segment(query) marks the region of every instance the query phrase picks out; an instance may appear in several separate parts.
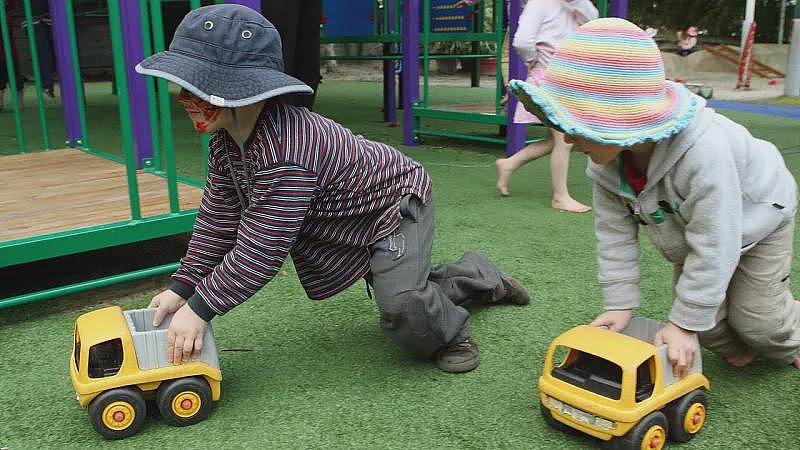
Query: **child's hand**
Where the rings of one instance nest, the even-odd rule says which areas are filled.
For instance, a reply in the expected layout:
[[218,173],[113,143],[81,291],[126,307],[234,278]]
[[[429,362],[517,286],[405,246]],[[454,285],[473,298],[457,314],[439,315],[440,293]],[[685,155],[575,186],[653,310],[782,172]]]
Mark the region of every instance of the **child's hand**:
[[629,308],[628,310],[608,310],[598,316],[588,325],[598,327],[607,327],[610,331],[619,332],[626,328],[632,316],[632,312]]
[[668,357],[673,367],[673,375],[677,377],[683,377],[688,375],[688,371],[694,364],[695,356],[700,347],[696,333],[691,331],[685,330],[670,322],[655,335],[654,345],[666,344],[668,347]]
[[158,327],[167,315],[175,312],[187,302],[187,301],[171,290],[167,289],[154,297],[147,308],[158,308],[154,317],[153,326]]
[[199,353],[203,346],[203,338],[207,322],[201,318],[187,305],[183,305],[178,310],[173,317],[167,334],[166,351],[167,359],[172,363],[177,365],[188,361],[193,352]]

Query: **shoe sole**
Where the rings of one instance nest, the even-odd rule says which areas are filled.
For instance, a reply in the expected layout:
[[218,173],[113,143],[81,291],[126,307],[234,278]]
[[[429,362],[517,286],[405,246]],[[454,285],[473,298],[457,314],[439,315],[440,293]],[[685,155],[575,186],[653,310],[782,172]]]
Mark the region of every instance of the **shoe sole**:
[[481,358],[477,357],[477,358],[470,360],[465,361],[461,363],[445,364],[441,364],[437,363],[438,368],[443,371],[451,373],[462,373],[471,371],[478,367]]

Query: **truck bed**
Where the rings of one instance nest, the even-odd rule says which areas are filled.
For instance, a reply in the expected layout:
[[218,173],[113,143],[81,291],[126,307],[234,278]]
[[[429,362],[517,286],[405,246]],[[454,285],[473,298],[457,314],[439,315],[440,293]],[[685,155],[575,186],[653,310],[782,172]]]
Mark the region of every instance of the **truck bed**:
[[[138,365],[140,370],[154,369],[171,365],[168,361],[166,355],[166,335],[173,315],[168,315],[157,328],[152,325],[156,309],[139,309],[124,311],[124,315],[131,333],[136,351]],[[203,349],[199,355],[190,359],[194,361],[202,361],[215,368],[219,368],[218,354],[212,330],[211,324],[207,325],[203,340]]]
[[[651,319],[643,317],[633,317],[622,334],[630,336],[649,343],[653,343],[656,333],[664,327],[664,323]],[[673,376],[671,364],[669,363],[666,345],[660,345],[656,347],[659,362],[663,368],[664,382],[665,388],[680,379]],[[701,353],[699,350],[695,356],[694,365],[688,371],[689,374],[698,373],[702,373],[702,358]]]

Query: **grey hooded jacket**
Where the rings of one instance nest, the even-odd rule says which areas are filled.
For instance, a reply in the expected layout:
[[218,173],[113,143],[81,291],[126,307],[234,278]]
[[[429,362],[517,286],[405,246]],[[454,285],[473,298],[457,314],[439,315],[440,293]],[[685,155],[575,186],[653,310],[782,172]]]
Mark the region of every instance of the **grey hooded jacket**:
[[638,197],[626,182],[622,171],[621,156],[614,162],[602,166],[590,162],[586,175],[595,181],[593,199],[596,218],[595,228],[599,269],[598,277],[607,310],[631,309],[641,305],[638,232],[640,224],[663,255],[672,263],[683,265],[683,270],[675,287],[675,299],[668,319],[682,328],[702,332],[714,326],[716,313],[726,294],[727,287],[742,254],[794,216],[797,205],[797,185],[774,144],[753,137],[745,128],[708,108],[701,106],[687,127],[679,133],[656,144],[649,163],[647,183]]

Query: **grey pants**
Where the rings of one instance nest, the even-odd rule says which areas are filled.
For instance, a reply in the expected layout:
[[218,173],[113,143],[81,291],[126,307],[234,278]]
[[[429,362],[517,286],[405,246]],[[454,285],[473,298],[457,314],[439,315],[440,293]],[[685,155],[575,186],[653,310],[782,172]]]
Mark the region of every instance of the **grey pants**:
[[401,199],[400,209],[403,219],[400,225],[393,233],[370,246],[371,257],[370,262],[371,271],[366,280],[374,287],[375,300],[380,311],[380,322],[385,334],[404,347],[422,357],[430,356],[444,345],[471,336],[467,321],[469,314],[461,305],[468,300],[478,303],[491,303],[502,299],[505,294],[501,279],[502,273],[498,267],[480,253],[466,252],[458,262],[431,267],[431,252],[434,233],[434,211],[433,200],[424,206],[417,196],[407,195]]
[[[744,353],[748,348],[760,355],[783,364],[789,364],[800,355],[800,302],[795,301],[789,289],[789,278],[794,232],[794,219],[784,224],[743,255],[729,284],[725,300],[717,313],[717,324],[711,330],[698,333],[699,340],[704,347],[726,358]],[[681,266],[676,266],[675,280],[681,274]]]

